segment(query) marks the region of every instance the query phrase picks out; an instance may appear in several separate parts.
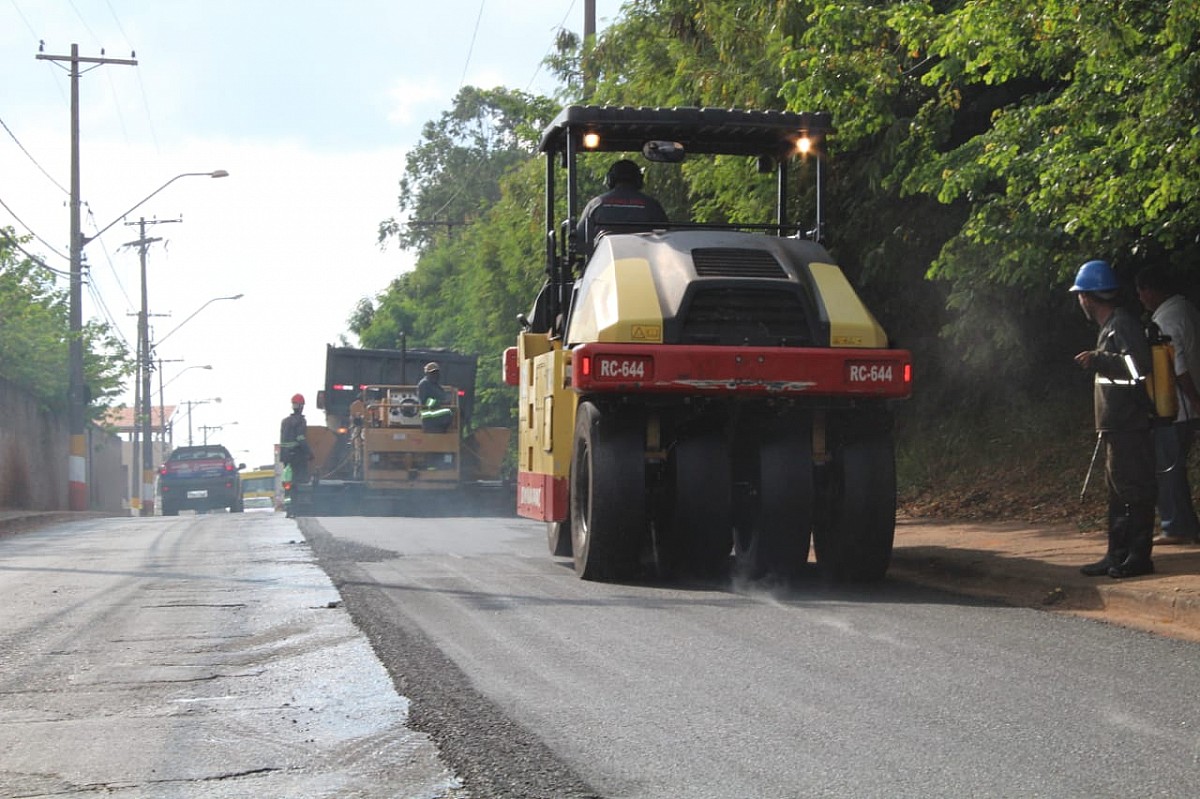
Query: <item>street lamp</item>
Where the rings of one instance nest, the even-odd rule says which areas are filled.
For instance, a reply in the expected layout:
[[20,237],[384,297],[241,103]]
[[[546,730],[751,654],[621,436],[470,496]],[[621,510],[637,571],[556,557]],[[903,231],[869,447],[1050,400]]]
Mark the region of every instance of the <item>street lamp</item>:
[[98,238],[117,223],[176,181],[185,177],[196,176],[201,176],[213,178],[222,178],[230,176],[227,170],[219,169],[209,172],[192,172],[182,173],[172,178],[138,202],[111,222],[92,235],[85,237],[80,234],[81,247]]
[[[70,249],[71,281],[69,300],[69,369],[68,414],[70,445],[68,464],[68,505],[70,510],[87,510],[89,506],[87,467],[87,449],[85,437],[85,410],[82,332],[82,272],[83,248],[129,214],[177,180],[188,176],[228,177],[227,170],[182,173],[173,177],[93,235],[86,237],[82,234],[79,204],[77,135],[73,135]],[[143,271],[143,331],[146,314],[145,284]],[[148,377],[143,377],[143,397],[148,395]],[[143,495],[149,473],[143,464]],[[77,89],[73,83],[73,114],[77,104]],[[148,358],[147,350],[143,350],[141,358]],[[145,344],[144,333],[138,344]],[[144,455],[148,445],[144,444]]]
[[[185,368],[164,383],[161,380],[161,371],[160,374],[160,392],[189,370],[196,369],[211,370],[213,369],[212,365],[194,365]],[[165,363],[160,358],[159,363]]]
[[[159,367],[158,370],[160,379],[159,394],[159,405],[160,441],[163,446],[163,455],[166,456],[166,427],[164,397],[164,389],[166,385],[169,385],[186,372],[192,369],[199,369],[210,370],[214,367],[210,365],[197,365],[186,367],[164,383],[162,365],[165,362],[161,359],[158,360]],[[173,423],[172,428],[171,441],[173,445]]]
[[194,406],[204,404],[211,402],[220,403],[222,399],[219,397],[195,401],[184,401],[180,403],[188,405],[188,446],[193,446],[192,429],[192,410]]
[[223,430],[224,427],[237,425],[238,421],[232,421],[221,425],[206,426],[206,425],[199,426],[203,433],[203,444],[206,446],[208,442],[208,433],[211,431],[216,431]]
[[[139,319],[139,347],[141,354],[140,361],[143,437],[142,447],[143,457],[142,472],[143,478],[141,512],[144,516],[153,515],[154,493],[153,487],[154,473],[152,464],[153,452],[151,410],[152,406],[151,391],[152,354],[150,349],[146,257],[149,244],[158,239],[148,239],[145,234],[146,219],[140,219],[140,234],[137,243],[140,253],[141,309]],[[126,216],[175,181],[187,176],[208,176],[214,178],[228,177],[228,171],[216,170],[208,173],[199,172],[181,173],[164,184],[130,209],[122,216]],[[106,227],[91,238],[97,237],[107,229]]]
[[245,295],[240,293],[236,295],[212,298],[206,302],[171,330],[160,338],[154,343],[155,347],[160,346],[164,341],[212,303],[223,300],[239,300]]

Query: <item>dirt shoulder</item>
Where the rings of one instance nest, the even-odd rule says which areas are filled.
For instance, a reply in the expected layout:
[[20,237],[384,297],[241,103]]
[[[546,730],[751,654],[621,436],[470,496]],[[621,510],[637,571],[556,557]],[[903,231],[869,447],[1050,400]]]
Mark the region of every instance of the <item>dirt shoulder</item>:
[[1073,614],[1176,638],[1200,642],[1200,546],[1158,547],[1154,554],[1156,574],[1124,580],[1083,577],[1078,568],[1103,556],[1106,538],[1100,531],[1080,531],[1072,525],[1013,522],[972,522],[927,520],[902,515],[898,520],[891,577],[951,592],[996,600],[1011,605]]

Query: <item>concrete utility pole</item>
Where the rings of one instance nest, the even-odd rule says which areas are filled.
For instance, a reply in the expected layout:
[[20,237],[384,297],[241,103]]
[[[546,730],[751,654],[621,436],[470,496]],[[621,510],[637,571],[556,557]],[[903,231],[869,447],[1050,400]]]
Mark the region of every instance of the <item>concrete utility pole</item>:
[[[165,414],[164,395],[163,363],[182,363],[183,359],[165,359],[157,358],[159,381],[159,415],[160,437],[163,458],[169,454],[169,449],[173,447],[173,422],[169,441]],[[211,369],[211,366],[198,366],[197,368]]]
[[596,9],[595,0],[585,0],[584,9],[583,41],[581,48],[581,64],[584,72],[583,79],[583,98],[585,102],[590,100],[594,89],[594,76],[589,74],[588,62],[590,53],[595,43],[596,25]]
[[[146,237],[146,225],[151,224],[183,222],[181,219],[149,220],[141,217],[137,223],[129,222],[125,225],[139,225],[139,239],[122,246],[137,246],[140,254],[141,308],[139,315],[138,365],[140,378],[140,402],[137,413],[141,415],[142,440],[141,445],[141,463],[140,516],[152,516],[154,512],[154,464],[151,380],[153,365],[149,336],[149,322],[146,258],[149,245],[163,239]],[[137,469],[135,460],[135,474]]]
[[70,56],[59,56],[37,53],[35,59],[57,62],[68,62],[71,82],[71,166],[70,221],[69,362],[68,418],[70,441],[68,461],[68,509],[80,511],[89,509],[88,471],[85,410],[86,402],[83,369],[82,314],[82,252],[84,241],[81,228],[79,140],[79,81],[81,64],[103,65],[108,64],[137,65],[137,60],[84,57],[78,56],[78,44],[72,44]]
[[188,446],[193,446],[192,427],[192,410],[194,406],[211,402],[221,403],[221,398],[216,398],[206,399],[198,401],[184,401],[179,404],[187,405],[188,410],[187,412],[188,424]]

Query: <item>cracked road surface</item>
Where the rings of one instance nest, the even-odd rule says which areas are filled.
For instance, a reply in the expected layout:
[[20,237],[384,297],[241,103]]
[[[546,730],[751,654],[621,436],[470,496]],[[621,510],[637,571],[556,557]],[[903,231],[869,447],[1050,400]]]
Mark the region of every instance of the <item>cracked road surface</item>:
[[445,799],[467,796],[428,738],[406,727],[409,701],[399,695],[364,637],[354,626],[293,522],[279,515],[250,513],[158,518],[93,519],[0,539],[0,797],[103,796],[130,799],[174,797],[403,797]]

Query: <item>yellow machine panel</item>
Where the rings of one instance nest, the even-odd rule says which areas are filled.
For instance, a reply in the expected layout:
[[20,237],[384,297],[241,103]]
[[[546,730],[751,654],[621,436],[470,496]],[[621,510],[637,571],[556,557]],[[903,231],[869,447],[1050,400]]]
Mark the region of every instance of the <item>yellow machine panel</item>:
[[662,343],[663,319],[649,261],[643,258],[618,258],[605,266],[596,276],[586,296],[586,301],[574,311],[568,340],[637,343]]
[[888,347],[888,338],[883,328],[862,302],[840,268],[832,264],[813,262],[809,266],[812,275],[825,306],[830,320],[830,345],[834,347],[883,348]]
[[571,457],[568,447],[559,447],[555,453],[554,441],[569,442],[573,434],[576,396],[565,384],[570,362],[570,352],[564,352],[560,340],[550,340],[543,334],[526,334],[520,335],[518,356],[520,364],[519,436],[520,470],[557,477],[566,477]]

